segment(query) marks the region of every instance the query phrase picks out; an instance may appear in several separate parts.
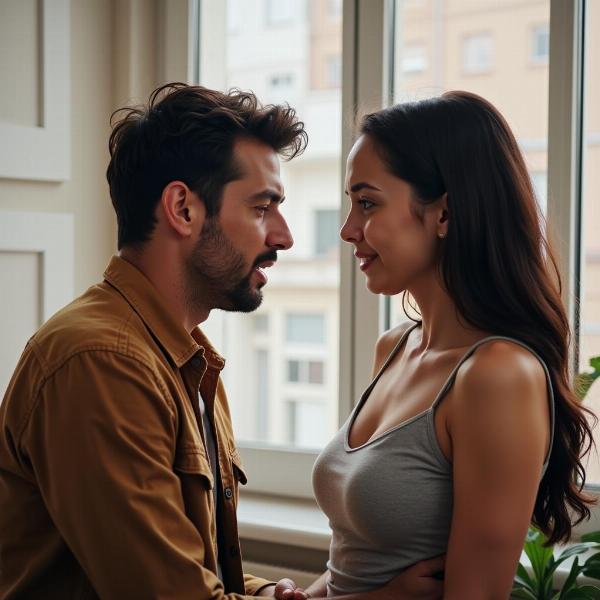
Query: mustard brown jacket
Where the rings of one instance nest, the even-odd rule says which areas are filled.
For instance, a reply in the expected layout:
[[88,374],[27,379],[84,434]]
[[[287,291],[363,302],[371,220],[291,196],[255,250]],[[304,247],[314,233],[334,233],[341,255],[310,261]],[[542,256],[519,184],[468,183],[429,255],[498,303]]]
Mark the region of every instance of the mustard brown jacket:
[[[0,599],[27,598],[50,600],[91,599],[237,599],[258,593],[269,581],[243,574],[236,518],[238,483],[246,482],[234,440],[228,404],[220,376],[224,362],[198,328],[190,335],[165,305],[158,292],[140,271],[119,257],[112,258],[103,280],[52,317],[29,341],[21,357],[0,408]],[[199,389],[215,431],[220,477],[214,481],[204,443],[198,404]],[[223,572],[223,584],[217,577],[217,556]],[[213,499],[213,486],[219,488],[216,508]],[[217,541],[217,514],[221,531]]]

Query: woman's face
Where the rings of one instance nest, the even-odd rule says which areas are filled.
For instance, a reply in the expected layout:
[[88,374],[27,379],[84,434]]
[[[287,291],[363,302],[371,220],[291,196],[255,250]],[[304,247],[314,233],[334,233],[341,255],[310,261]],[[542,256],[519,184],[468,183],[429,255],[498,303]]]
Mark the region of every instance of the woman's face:
[[437,250],[440,242],[440,235],[445,235],[447,228],[445,197],[427,206],[416,203],[412,186],[405,181],[391,174],[378,154],[372,141],[368,136],[363,135],[355,143],[348,157],[345,190],[350,199],[350,209],[340,233],[343,240],[354,245],[356,258],[360,261],[360,267],[366,277],[366,285],[371,292],[389,295],[397,294],[435,275]]

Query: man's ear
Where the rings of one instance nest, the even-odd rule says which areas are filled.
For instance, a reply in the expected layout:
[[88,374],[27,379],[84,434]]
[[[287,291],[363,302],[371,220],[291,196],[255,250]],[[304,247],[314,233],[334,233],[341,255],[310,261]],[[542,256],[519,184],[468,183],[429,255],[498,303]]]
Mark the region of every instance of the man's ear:
[[197,232],[201,231],[203,225],[206,217],[206,213],[205,206],[196,193],[192,192],[186,184],[180,181],[172,181],[164,187],[161,197],[161,205],[166,223],[174,233],[182,237],[197,236]]

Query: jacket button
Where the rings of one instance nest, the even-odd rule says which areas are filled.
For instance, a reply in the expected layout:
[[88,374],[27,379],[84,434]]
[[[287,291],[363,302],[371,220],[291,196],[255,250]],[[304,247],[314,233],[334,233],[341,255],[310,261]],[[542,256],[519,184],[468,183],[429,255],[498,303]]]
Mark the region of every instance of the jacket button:
[[233,557],[237,557],[239,554],[239,550],[237,546],[231,546],[230,549],[230,556]]
[[224,491],[225,498],[229,500],[230,499],[233,497],[233,493],[231,488],[227,487]]

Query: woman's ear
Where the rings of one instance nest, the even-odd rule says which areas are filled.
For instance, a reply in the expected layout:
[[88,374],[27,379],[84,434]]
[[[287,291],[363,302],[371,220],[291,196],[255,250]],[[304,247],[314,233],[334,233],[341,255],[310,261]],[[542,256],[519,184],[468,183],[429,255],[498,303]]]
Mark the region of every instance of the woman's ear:
[[436,226],[437,232],[437,236],[441,239],[445,238],[447,234],[448,230],[449,215],[448,208],[448,200],[447,191],[439,198],[439,206],[437,210],[438,217]]
[[180,181],[173,181],[165,186],[162,193],[160,202],[165,221],[169,229],[178,236],[186,238],[192,236],[196,237],[198,232],[202,229],[206,216],[205,206],[196,193],[192,192],[186,184]]

